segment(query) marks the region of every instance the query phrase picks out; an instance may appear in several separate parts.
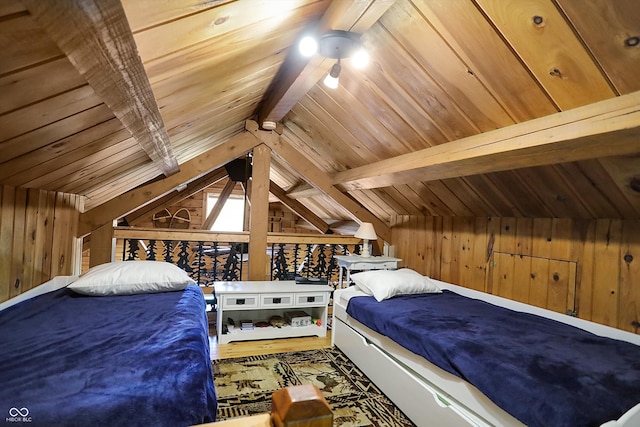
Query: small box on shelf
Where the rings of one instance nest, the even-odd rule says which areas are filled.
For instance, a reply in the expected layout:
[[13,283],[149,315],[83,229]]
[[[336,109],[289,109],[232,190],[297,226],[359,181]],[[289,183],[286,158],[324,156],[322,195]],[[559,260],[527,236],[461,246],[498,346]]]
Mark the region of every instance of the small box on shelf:
[[285,314],[285,318],[289,324],[293,327],[298,327],[307,326],[311,325],[311,316],[306,313],[307,312],[301,311],[290,311],[283,313]]

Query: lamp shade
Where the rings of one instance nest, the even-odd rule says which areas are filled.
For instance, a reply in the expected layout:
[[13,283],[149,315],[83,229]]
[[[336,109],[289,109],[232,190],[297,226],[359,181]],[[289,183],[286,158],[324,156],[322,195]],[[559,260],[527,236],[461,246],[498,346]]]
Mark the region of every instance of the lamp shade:
[[372,224],[373,223],[363,222],[355,234],[354,237],[363,239],[372,240],[376,240],[377,236],[374,228]]

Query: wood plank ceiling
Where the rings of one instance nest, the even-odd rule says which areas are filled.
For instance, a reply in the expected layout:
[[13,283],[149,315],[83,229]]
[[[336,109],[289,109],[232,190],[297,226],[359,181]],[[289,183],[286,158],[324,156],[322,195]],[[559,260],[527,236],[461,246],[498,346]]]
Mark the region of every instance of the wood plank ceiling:
[[[176,172],[156,158],[124,116],[134,107],[115,104],[85,68],[99,64],[98,77],[118,77],[107,88],[126,86],[127,73],[97,56],[112,54],[109,43],[75,55],[65,46],[64,37],[82,46],[88,32],[103,41],[106,33],[122,42],[131,33],[169,141],[159,158],[184,165],[244,133],[246,119],[275,118],[283,123],[282,141],[313,162],[335,184],[384,222],[396,215],[501,216],[514,217],[640,218],[640,137],[637,108],[629,107],[633,122],[625,127],[625,139],[607,152],[602,145],[573,158],[546,151],[529,163],[515,159],[512,166],[481,173],[473,167],[433,176],[418,168],[401,179],[381,179],[366,187],[343,180],[347,171],[355,173],[368,165],[374,169],[404,155],[432,155],[428,148],[454,143],[536,119],[630,94],[638,100],[640,77],[640,3],[633,0],[279,0],[276,8],[271,0],[180,0],[160,2],[152,0],[74,0],[85,9],[98,8],[83,19],[102,17],[93,27],[70,23],[63,13],[42,13],[58,9],[56,0],[1,0],[0,13],[0,183],[84,195],[86,212],[146,183]],[[356,10],[361,10],[348,29],[364,31],[361,39],[371,56],[370,66],[360,72],[344,61],[338,89],[327,89],[320,81],[331,62],[315,57],[293,83],[286,73],[296,55],[295,43],[304,31],[343,21]],[[276,152],[272,156],[271,181],[324,220],[350,219],[350,214],[333,200],[307,184],[305,173]],[[135,84],[130,102],[145,98],[144,84]],[[199,174],[189,177],[191,182],[207,173],[200,165]],[[221,166],[212,159],[210,171]],[[289,95],[273,95],[288,89]]]

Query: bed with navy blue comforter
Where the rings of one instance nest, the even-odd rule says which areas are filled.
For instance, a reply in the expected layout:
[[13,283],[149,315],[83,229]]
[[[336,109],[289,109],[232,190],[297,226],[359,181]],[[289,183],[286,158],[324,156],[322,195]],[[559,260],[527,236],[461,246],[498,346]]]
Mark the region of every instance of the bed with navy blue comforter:
[[409,350],[425,358],[446,371],[471,383],[499,406],[529,427],[570,426],[596,426],[619,417],[640,401],[640,347],[631,343],[598,336],[566,324],[534,315],[515,311],[463,296],[448,290],[440,293],[395,297],[378,303],[373,296],[358,296],[350,299],[347,308],[348,314],[371,329],[388,337]]
[[79,295],[65,288],[30,299],[0,312],[0,419],[11,419],[20,425],[43,426],[186,426],[215,420],[216,404],[208,341],[208,328],[202,292],[198,286],[189,286],[183,291],[136,295],[91,297]]

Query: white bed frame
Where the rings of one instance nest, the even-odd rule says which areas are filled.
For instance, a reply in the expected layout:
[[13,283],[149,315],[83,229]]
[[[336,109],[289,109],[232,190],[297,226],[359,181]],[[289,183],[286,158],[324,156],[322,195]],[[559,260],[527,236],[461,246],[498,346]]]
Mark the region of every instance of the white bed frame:
[[[349,298],[356,295],[365,295],[354,287],[336,290],[334,294],[333,325],[333,342],[418,426],[458,427],[464,425],[483,426],[524,426],[521,422],[496,405],[471,384],[441,369],[382,335],[375,332],[349,316],[346,312],[346,306]],[[515,310],[539,315],[581,328],[594,333],[640,345],[640,336],[617,329],[484,293],[443,282],[436,281],[440,287],[470,297]],[[620,418],[606,423],[600,427],[640,427],[640,402]]]
[[78,276],[57,276],[52,279],[34,288],[20,294],[4,302],[0,303],[0,311],[1,311],[14,305],[40,295],[60,289],[68,285],[80,277]]

